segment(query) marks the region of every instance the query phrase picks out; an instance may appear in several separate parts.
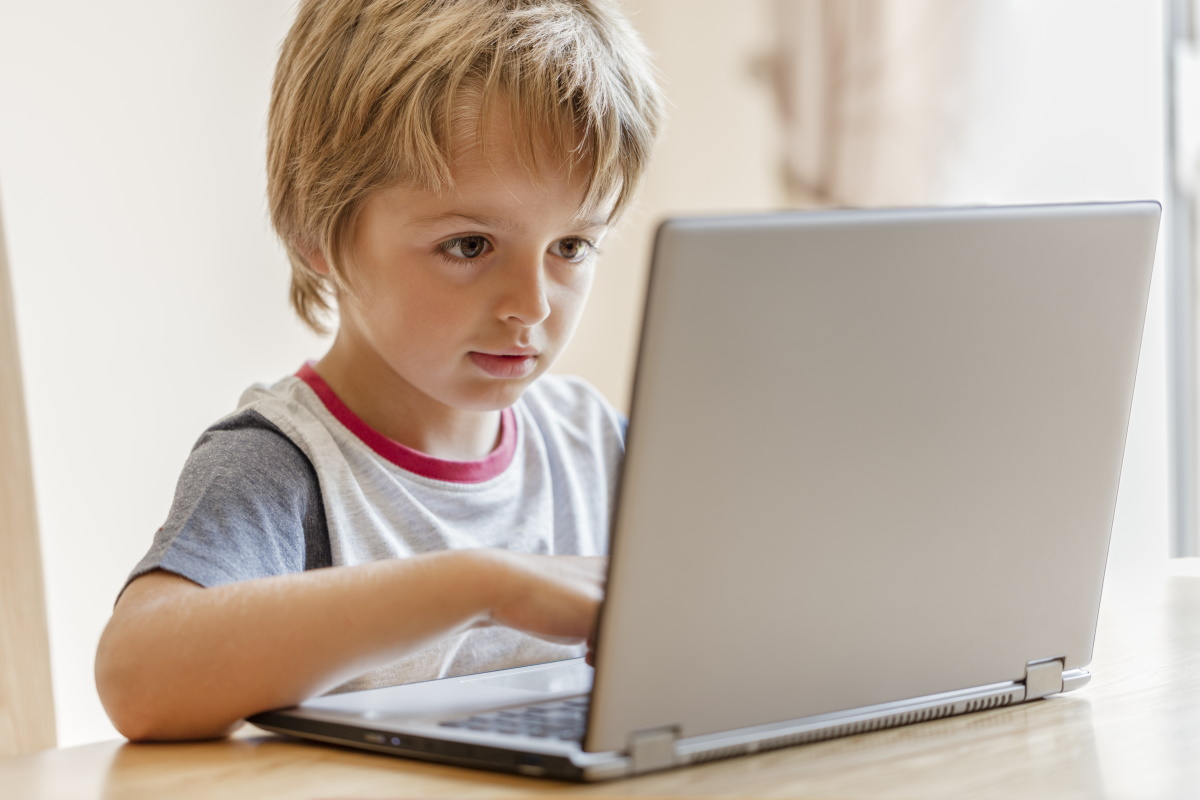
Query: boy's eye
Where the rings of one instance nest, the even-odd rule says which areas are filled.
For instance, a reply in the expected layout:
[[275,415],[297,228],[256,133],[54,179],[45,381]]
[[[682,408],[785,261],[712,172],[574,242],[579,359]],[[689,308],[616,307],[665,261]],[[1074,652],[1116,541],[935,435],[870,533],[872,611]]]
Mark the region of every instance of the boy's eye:
[[594,250],[594,245],[589,241],[580,237],[569,237],[557,241],[551,247],[551,252],[560,257],[570,262],[577,263],[583,261]]
[[464,260],[473,260],[478,258],[488,251],[490,244],[486,237],[476,235],[453,238],[439,245],[442,251],[456,258]]

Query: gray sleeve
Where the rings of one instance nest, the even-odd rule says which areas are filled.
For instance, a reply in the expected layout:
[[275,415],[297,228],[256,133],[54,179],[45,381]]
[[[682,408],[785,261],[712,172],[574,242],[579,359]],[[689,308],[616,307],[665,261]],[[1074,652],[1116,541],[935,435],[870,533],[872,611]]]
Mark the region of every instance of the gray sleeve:
[[195,446],[178,481],[174,501],[165,524],[158,530],[149,551],[131,573],[126,583],[150,571],[161,568],[207,587],[267,576],[299,572],[331,565],[329,539],[318,478],[306,455],[275,426],[255,411],[247,411],[228,417],[204,432]]

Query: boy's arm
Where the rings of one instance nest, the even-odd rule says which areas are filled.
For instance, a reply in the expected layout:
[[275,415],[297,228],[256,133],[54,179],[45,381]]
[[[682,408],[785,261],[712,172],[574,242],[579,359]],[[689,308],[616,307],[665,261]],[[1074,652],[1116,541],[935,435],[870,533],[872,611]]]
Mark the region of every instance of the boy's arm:
[[591,635],[603,590],[604,558],[520,554],[496,549],[441,552],[346,567],[335,567],[205,588],[169,572],[155,571],[134,580],[124,592],[101,639],[96,657],[96,680],[102,702],[120,733],[134,740],[204,738],[226,735],[246,716],[269,709],[290,706],[444,637],[483,624],[502,624],[551,640],[580,641]]

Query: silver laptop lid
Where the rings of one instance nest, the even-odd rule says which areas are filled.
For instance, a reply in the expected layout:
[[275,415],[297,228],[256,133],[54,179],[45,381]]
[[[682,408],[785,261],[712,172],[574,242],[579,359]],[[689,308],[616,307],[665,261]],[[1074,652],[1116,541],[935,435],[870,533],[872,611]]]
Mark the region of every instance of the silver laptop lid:
[[1159,205],[1140,203],[1031,207],[814,213],[668,221],[658,233],[631,416],[629,446],[618,511],[586,750],[624,750],[632,733],[667,727],[686,737],[1024,678],[1027,662],[1062,656],[1069,670],[1089,662],[1157,235]]

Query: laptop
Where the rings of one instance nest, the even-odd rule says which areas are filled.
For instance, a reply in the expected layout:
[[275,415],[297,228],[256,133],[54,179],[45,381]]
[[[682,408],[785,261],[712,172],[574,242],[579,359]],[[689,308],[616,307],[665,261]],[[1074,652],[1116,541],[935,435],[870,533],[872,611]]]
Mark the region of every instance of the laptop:
[[594,670],[579,659],[319,698],[249,720],[270,731],[412,758],[569,780],[606,780],[1030,701],[1081,688],[1087,682],[1161,209],[1149,202],[1041,206],[788,213],[671,220],[656,235]]

